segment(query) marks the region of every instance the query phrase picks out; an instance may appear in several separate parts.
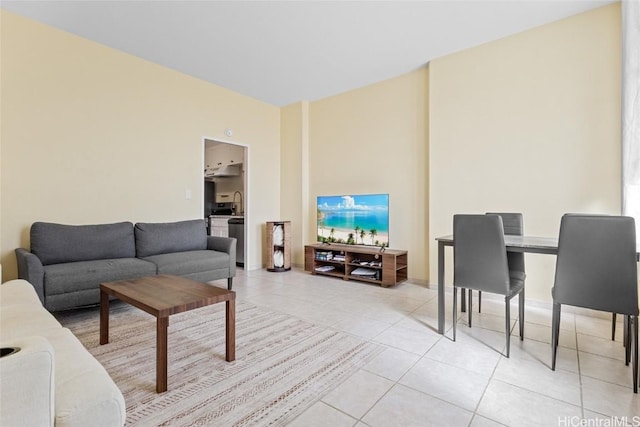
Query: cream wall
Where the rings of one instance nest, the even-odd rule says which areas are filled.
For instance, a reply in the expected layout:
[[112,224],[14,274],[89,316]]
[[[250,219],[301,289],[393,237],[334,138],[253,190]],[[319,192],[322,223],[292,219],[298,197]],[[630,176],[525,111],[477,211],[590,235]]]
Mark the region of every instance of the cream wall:
[[[81,224],[122,221],[170,221],[202,217],[204,138],[227,140],[223,129],[232,128],[234,142],[249,145],[249,154],[247,240],[250,246],[248,270],[262,267],[262,235],[264,222],[278,217],[280,212],[280,109],[222,88],[7,12],[1,11],[1,23],[1,173],[0,246],[4,279],[16,278],[15,247],[29,247],[29,225],[35,221]],[[193,197],[187,200],[187,190],[191,190]]]
[[309,129],[309,103],[305,101],[283,107],[281,111],[281,212],[279,220],[291,220],[291,243],[292,265],[299,267],[304,267],[304,246],[309,238],[307,233],[309,220],[308,188],[309,184],[308,163]]
[[[303,245],[315,241],[315,201],[316,195],[389,192],[391,247],[409,249],[410,277],[419,282],[435,282],[435,236],[450,233],[452,213],[509,210],[524,212],[527,234],[556,235],[561,213],[572,211],[620,213],[620,78],[620,6],[616,4],[432,61],[430,66],[392,79],[315,102],[302,102],[281,109],[3,11],[0,15],[1,25],[0,218],[0,248],[5,279],[15,277],[14,247],[28,247],[28,225],[37,220],[71,223],[94,223],[112,221],[167,221],[201,216],[203,137],[227,141],[223,129],[233,128],[233,142],[249,146],[247,238],[250,246],[248,270],[263,266],[264,222],[283,218],[293,221],[293,265],[303,264]],[[554,263],[551,258],[527,254],[528,297],[547,301]],[[190,201],[184,195],[189,188],[194,195]]]
[[[614,4],[430,62],[430,207],[431,266],[436,266],[437,252],[434,237],[452,233],[452,214],[457,213],[483,213],[487,211],[514,211],[524,213],[526,235],[557,236],[561,215],[567,212],[593,212],[619,214],[621,209],[620,82],[621,41],[620,36],[620,4]],[[527,254],[527,298],[549,302],[555,264],[554,257]],[[437,270],[431,268],[431,283],[437,283]],[[451,274],[446,283],[451,284]]]
[[389,193],[390,203],[390,248],[409,250],[409,277],[420,283],[426,283],[429,275],[427,259],[429,203],[427,194],[429,175],[427,154],[428,118],[428,68],[424,67],[416,71],[391,79],[332,97],[309,103],[309,192],[307,202],[309,207],[308,236],[304,244],[314,243],[316,234],[316,196],[329,195],[375,193]]

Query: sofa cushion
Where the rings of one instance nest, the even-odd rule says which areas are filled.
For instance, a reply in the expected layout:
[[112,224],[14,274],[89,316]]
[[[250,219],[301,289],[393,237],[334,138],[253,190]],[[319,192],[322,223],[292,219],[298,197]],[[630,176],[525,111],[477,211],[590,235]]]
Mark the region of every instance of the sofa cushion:
[[176,252],[182,252],[207,249],[207,241],[206,226],[203,219],[191,220],[168,223],[137,223],[135,226],[135,234],[136,256],[140,258],[161,254],[166,254]]
[[143,259],[151,262],[157,266],[158,274],[168,274],[184,276],[194,273],[206,272],[216,270],[224,269],[228,270],[230,263],[229,255],[225,253],[208,250],[200,250],[196,251],[179,252],[149,256]]
[[43,265],[103,259],[126,258],[135,258],[135,243],[132,223],[128,222],[94,225],[68,225],[40,222],[35,222],[30,229],[31,251],[39,258]]
[[118,259],[109,259],[49,265],[44,267],[44,271],[46,287],[45,299],[52,295],[70,293],[85,290],[98,290],[100,283],[158,274],[155,264],[136,258],[120,258]]
[[122,394],[105,369],[84,347],[76,337],[66,327],[43,334],[55,351],[55,426],[96,426],[100,425],[111,426],[124,424],[126,413],[126,406]]
[[0,340],[6,341],[25,336],[34,335],[38,335],[43,331],[54,329],[58,329],[61,327],[59,323],[52,314],[43,309],[42,305],[33,287],[27,281],[18,279],[6,282],[0,286]]
[[41,303],[34,288],[28,281],[21,279],[16,279],[4,282],[0,288],[0,303],[3,308],[13,304],[31,304],[40,305]]
[[13,303],[8,306],[2,305],[0,311],[0,340],[6,341],[20,337],[34,335],[40,335],[44,332],[61,328],[59,323],[52,314],[45,310],[39,300],[37,305],[32,303]]

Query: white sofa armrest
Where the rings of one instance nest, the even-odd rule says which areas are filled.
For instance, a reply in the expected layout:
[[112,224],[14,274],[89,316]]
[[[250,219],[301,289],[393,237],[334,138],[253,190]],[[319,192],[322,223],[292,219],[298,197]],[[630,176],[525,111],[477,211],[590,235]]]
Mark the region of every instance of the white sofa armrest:
[[53,347],[45,338],[37,336],[18,338],[0,343],[0,347],[5,348],[14,347],[20,350],[0,358],[0,425],[5,426],[29,425],[38,426],[54,426],[54,374],[55,368]]

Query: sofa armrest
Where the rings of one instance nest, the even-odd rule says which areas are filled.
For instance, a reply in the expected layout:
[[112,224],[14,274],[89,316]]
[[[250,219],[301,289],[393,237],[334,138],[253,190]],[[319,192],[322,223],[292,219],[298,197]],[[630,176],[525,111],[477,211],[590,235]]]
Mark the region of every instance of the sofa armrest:
[[229,254],[230,261],[229,272],[229,277],[235,277],[236,271],[236,247],[237,241],[235,238],[231,238],[215,236],[207,236],[207,249],[225,253]]
[[18,278],[23,279],[31,283],[43,304],[45,295],[44,290],[44,270],[43,265],[39,258],[34,254],[22,248],[17,248],[15,251],[17,260],[18,270]]
[[12,347],[21,348],[18,352],[0,358],[0,408],[0,426],[54,426],[54,394],[55,390],[54,379],[54,354],[52,346],[45,338],[38,336],[31,336],[12,340],[0,343],[1,348]]

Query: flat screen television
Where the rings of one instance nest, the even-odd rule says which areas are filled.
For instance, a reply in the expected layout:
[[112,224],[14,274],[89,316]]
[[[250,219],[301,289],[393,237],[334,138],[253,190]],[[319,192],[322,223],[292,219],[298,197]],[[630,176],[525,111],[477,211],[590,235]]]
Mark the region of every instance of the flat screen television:
[[317,241],[325,243],[332,243],[389,247],[389,194],[364,194],[355,195],[317,196]]

